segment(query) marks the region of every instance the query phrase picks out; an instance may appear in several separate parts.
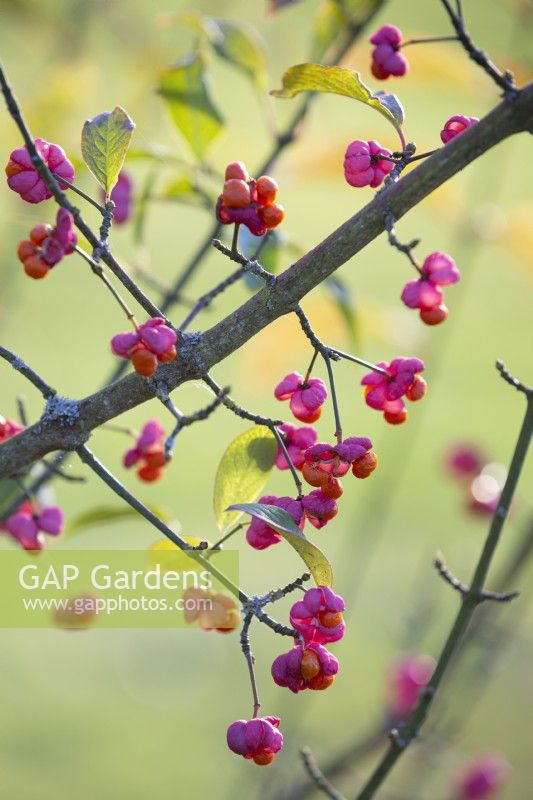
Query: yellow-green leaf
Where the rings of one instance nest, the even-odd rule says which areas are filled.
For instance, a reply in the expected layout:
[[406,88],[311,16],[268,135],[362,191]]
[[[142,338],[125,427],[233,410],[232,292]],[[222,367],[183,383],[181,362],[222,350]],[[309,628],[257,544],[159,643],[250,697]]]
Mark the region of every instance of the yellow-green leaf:
[[[302,92],[311,91],[330,93],[345,96],[358,101],[374,109],[380,113],[399,131],[400,125],[396,116],[389,108],[390,100],[385,104],[377,94],[373,94],[369,88],[362,82],[358,73],[348,69],[336,66],[327,66],[311,63],[305,63],[290,67],[284,74],[282,79],[283,89],[270,91],[272,95],[280,98],[289,99]],[[393,97],[389,94],[387,98]]]
[[218,55],[245,73],[253,82],[256,87],[261,88],[265,86],[267,65],[266,52],[264,44],[262,40],[254,29],[247,25],[233,21],[219,20],[212,20],[213,25],[211,42]]
[[331,565],[327,558],[321,550],[309,541],[298,527],[291,516],[283,509],[275,506],[258,503],[245,503],[232,506],[230,510],[238,510],[246,513],[266,523],[282,536],[298,553],[310,571],[317,585],[324,586],[333,586],[333,573]]
[[203,159],[211,142],[218,136],[223,126],[223,118],[212,101],[208,90],[207,77],[204,61],[199,53],[193,53],[173,67],[166,69],[161,73],[158,91],[166,102],[173,121],[182,134],[197,157]]
[[117,106],[112,112],[104,112],[85,122],[82,130],[81,145],[82,156],[87,166],[104,190],[108,198],[117,181],[121,169],[136,125],[123,108]]
[[232,441],[223,455],[216,474],[214,492],[214,510],[217,523],[222,533],[238,521],[242,511],[226,511],[229,505],[240,502],[252,502],[259,496],[267,481],[274,464],[277,448],[275,437],[269,429],[263,426],[257,426],[241,434]]
[[245,23],[213,18],[194,12],[187,12],[176,15],[177,20],[204,35],[216,53],[229,63],[244,72],[252,81],[257,88],[264,88],[266,77],[267,61],[265,44],[254,28]]

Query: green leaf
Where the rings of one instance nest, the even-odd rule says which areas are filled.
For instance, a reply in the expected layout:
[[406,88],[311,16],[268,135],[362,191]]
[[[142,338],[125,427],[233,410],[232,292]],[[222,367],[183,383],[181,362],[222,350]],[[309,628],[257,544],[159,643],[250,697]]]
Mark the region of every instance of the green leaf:
[[178,21],[191,27],[205,36],[217,55],[246,74],[258,89],[263,89],[266,82],[267,61],[265,44],[254,28],[244,23],[226,20],[217,19],[192,12],[177,15]]
[[298,527],[291,516],[283,509],[271,505],[256,503],[244,503],[231,506],[229,510],[237,510],[247,513],[264,522],[278,532],[298,553],[310,571],[317,585],[332,586],[333,582],[333,571],[330,563],[321,550],[309,541]]
[[216,473],[214,491],[214,512],[220,531],[224,532],[238,520],[242,513],[237,511],[227,512],[228,506],[236,502],[252,502],[259,496],[267,481],[274,464],[277,448],[276,440],[272,432],[264,426],[256,426],[241,434],[232,441],[223,455]]
[[375,94],[362,82],[358,72],[336,66],[326,66],[310,63],[305,63],[290,67],[284,74],[282,80],[283,86],[282,90],[274,90],[269,93],[279,98],[290,99],[302,92],[309,91],[315,91],[342,95],[358,101],[374,109],[383,115],[398,131],[401,127],[397,120],[395,115],[388,106],[390,102],[384,103],[379,95]]
[[213,24],[211,42],[217,54],[231,64],[246,74],[252,81],[257,88],[261,89],[266,85],[267,67],[267,62],[265,46],[262,40],[254,29],[250,26],[232,21],[220,20],[210,20]]
[[87,166],[104,190],[108,198],[117,181],[121,169],[136,125],[123,108],[117,106],[112,112],[104,112],[85,122],[82,130],[81,145],[82,156]]
[[336,276],[331,276],[324,281],[324,285],[333,299],[346,326],[351,345],[357,348],[359,336],[358,335],[358,328],[354,300],[348,287],[341,279]]
[[[64,536],[70,536],[83,530],[105,524],[117,522],[130,518],[142,518],[136,510],[126,507],[101,506],[82,513],[75,517],[69,520],[65,528]],[[169,522],[171,518],[167,511],[162,508],[153,506],[149,509],[165,522]]]
[[184,59],[175,66],[165,70],[161,73],[158,91],[166,102],[173,121],[184,137],[197,157],[203,159],[211,142],[218,136],[223,126],[223,119],[210,97],[207,82],[207,76],[204,61],[199,53],[194,53]]

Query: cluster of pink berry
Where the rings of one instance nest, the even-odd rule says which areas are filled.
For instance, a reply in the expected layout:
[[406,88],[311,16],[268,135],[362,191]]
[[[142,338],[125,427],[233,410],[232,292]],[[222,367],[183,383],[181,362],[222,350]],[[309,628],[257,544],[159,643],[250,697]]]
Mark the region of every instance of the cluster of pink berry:
[[[380,186],[385,178],[393,169],[396,161],[390,150],[381,146],[376,140],[355,140],[349,144],[344,157],[344,175],[348,184],[355,187],[370,186],[375,189]],[[441,140],[445,144],[472,125],[479,121],[477,118],[457,115],[450,118],[445,124],[440,134]]]
[[295,693],[306,689],[317,690],[324,690],[332,684],[339,669],[339,661],[322,645],[338,641],[343,637],[345,630],[343,615],[345,608],[344,600],[327,586],[319,586],[305,592],[303,599],[292,606],[290,613],[290,623],[303,639],[303,643],[296,644],[286,653],[282,654],[275,659],[271,669],[272,677],[277,685],[288,688]]
[[[296,499],[286,496],[281,497],[266,495],[260,498],[259,503],[276,506],[287,512],[299,528],[303,529],[306,520],[319,530],[338,514],[337,500],[343,495],[343,488],[339,478],[347,474],[350,469],[356,478],[367,478],[377,466],[377,456],[371,451],[372,441],[365,437],[350,437],[334,445],[317,442],[317,433],[312,426],[297,427],[286,422],[277,428],[295,468],[301,471],[304,478],[315,490]],[[275,387],[274,396],[280,400],[289,400],[289,407],[296,418],[303,421],[315,421],[320,417],[323,404],[328,396],[326,387],[322,379],[309,377],[305,380],[300,373],[291,372]],[[283,537],[261,519],[253,518],[249,525],[246,536],[248,543],[256,549],[263,550],[281,541]],[[282,448],[277,448],[276,465],[282,470],[290,468]]]
[[429,325],[435,325],[444,321],[448,315],[448,310],[443,301],[443,292],[441,287],[459,282],[460,273],[453,259],[447,254],[440,252],[434,252],[426,257],[420,270],[420,278],[409,281],[404,287],[401,296],[403,302],[408,308],[419,309],[419,315],[422,321]]
[[[44,542],[41,534],[45,533],[56,537],[63,530],[63,512],[58,506],[50,506],[36,511],[29,500],[20,505],[16,512],[9,516],[0,526],[0,530],[5,531],[21,545],[23,549],[31,551],[42,550]],[[25,430],[23,426],[12,420],[6,419],[0,416],[0,444]]]
[[[8,186],[17,193],[27,202],[36,204],[52,197],[52,193],[37,172],[26,146],[13,150],[5,169]],[[33,141],[39,154],[52,172],[69,183],[73,182],[74,174],[74,168],[61,147],[55,144],[51,144],[42,139],[38,138]],[[67,189],[66,185],[60,183],[61,189]]]
[[224,224],[244,224],[254,236],[263,236],[267,231],[275,228],[282,222],[285,214],[283,206],[275,202],[278,191],[278,186],[275,180],[269,176],[262,176],[256,180],[251,178],[243,162],[231,162],[225,169],[225,181],[222,194],[218,198],[216,209],[217,220]]
[[[279,497],[272,495],[266,495],[261,497],[258,502],[262,504],[269,505],[282,509],[290,515],[298,527],[303,530],[306,518],[315,528],[319,529],[326,525],[337,514],[338,508],[334,498],[329,498],[318,489],[297,499],[286,496]],[[254,517],[249,524],[246,535],[247,542],[255,549],[263,550],[281,541],[283,537],[265,522]]]
[[44,542],[41,534],[44,533],[55,536],[61,533],[63,528],[63,513],[60,507],[51,506],[36,512],[29,501],[22,504],[16,512],[7,518],[3,527],[25,550],[34,551],[43,549]]
[[447,453],[445,461],[446,468],[459,482],[466,494],[466,506],[468,510],[485,516],[492,516],[497,509],[507,474],[505,467],[499,463],[490,462],[476,445],[466,443],[456,445]]
[[400,52],[402,41],[402,33],[400,29],[390,24],[387,24],[380,27],[369,39],[370,43],[376,45],[372,51],[371,70],[374,77],[380,80],[385,80],[391,76],[402,77],[408,72],[409,64],[404,54]]
[[[285,423],[277,428],[283,438],[285,446],[294,466],[301,471],[306,481],[313,486],[320,487],[323,493],[336,499],[342,495],[342,487],[337,478],[347,474],[351,466],[353,476],[359,478],[367,478],[377,466],[377,455],[370,450],[372,443],[367,437],[350,437],[337,445],[331,445],[324,443],[317,443],[317,431],[311,426],[297,427],[289,423]],[[289,468],[284,452],[279,447],[276,456],[276,465],[281,471]]]
[[155,317],[136,327],[136,331],[130,331],[117,334],[111,339],[111,348],[114,354],[124,359],[130,360],[136,372],[145,377],[151,376],[156,370],[159,363],[166,363],[172,361],[176,356],[176,349],[177,333],[166,324],[164,318]]
[[26,274],[35,279],[44,278],[48,273],[64,256],[73,253],[78,238],[74,232],[73,217],[66,209],[60,208],[57,213],[55,227],[42,223],[33,227],[29,235],[29,239],[21,241],[18,246],[17,255],[23,266]]
[[384,419],[389,423],[395,425],[404,423],[409,416],[403,398],[413,401],[418,401],[425,396],[427,389],[426,381],[418,374],[425,369],[424,362],[417,358],[397,357],[389,363],[379,361],[378,365],[385,373],[374,371],[367,373],[360,382],[365,387],[364,392],[365,403],[370,407],[383,412]]
[[328,396],[326,387],[322,379],[309,377],[305,379],[300,373],[291,372],[277,385],[274,391],[274,396],[281,401],[289,400],[289,407],[294,417],[300,421],[309,423],[317,421],[321,415],[323,405]]
[[[374,188],[380,187],[385,177],[393,170],[395,161],[390,150],[382,146],[375,140],[364,141],[358,139],[349,144],[344,157],[344,172],[347,183],[355,187],[370,186]],[[395,26],[387,24],[380,27],[368,40],[375,46],[372,52],[371,71],[375,78],[383,80],[392,76],[399,77],[406,75],[410,66],[405,56],[401,51],[402,43],[402,31]],[[440,134],[441,141],[445,144],[472,125],[478,122],[478,118],[454,114],[445,124]]]
[[276,755],[283,747],[283,736],[279,730],[280,718],[271,716],[246,720],[237,720],[228,727],[227,734],[227,744],[231,751],[262,766],[270,764]]
[[369,186],[373,188],[379,187],[385,178],[394,168],[394,162],[391,151],[383,147],[376,140],[355,140],[349,144],[344,157],[344,173],[347,183],[355,187]]
[[[295,644],[291,650],[277,657],[272,664],[271,673],[276,684],[295,693],[308,689],[320,692],[332,685],[339,668],[338,660],[322,645],[339,641],[345,633],[343,614],[345,607],[344,600],[327,586],[319,586],[305,592],[303,599],[293,604],[290,613],[290,624],[299,633],[303,643]],[[266,717],[258,719],[234,721],[229,727],[227,733],[228,747],[235,753],[260,765],[270,764],[276,754],[283,748],[283,736],[279,731],[280,719],[276,717]]]
[[367,478],[375,469],[378,462],[376,454],[371,450],[372,446],[371,440],[365,437],[349,437],[335,445],[324,443],[318,443],[308,448],[304,453],[304,463],[302,467],[302,475],[311,486],[320,487],[321,492],[328,497],[339,498],[343,492],[342,485],[338,479],[344,476],[351,470],[354,477],[361,479]]
[[127,450],[123,458],[123,465],[127,468],[138,465],[137,476],[145,482],[152,482],[161,477],[163,469],[168,462],[165,456],[164,439],[165,431],[156,419],[147,421],[136,440],[135,446]]

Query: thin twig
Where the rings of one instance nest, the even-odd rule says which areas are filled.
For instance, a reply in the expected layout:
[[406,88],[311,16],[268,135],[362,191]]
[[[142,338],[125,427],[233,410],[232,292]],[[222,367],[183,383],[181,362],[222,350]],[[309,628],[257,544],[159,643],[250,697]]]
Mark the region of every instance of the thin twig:
[[403,753],[418,734],[425,720],[434,698],[448,669],[453,658],[460,646],[475,610],[479,604],[479,594],[483,591],[483,587],[501,537],[505,520],[524,465],[533,433],[533,397],[528,396],[526,410],[498,507],[492,518],[486,540],[476,566],[468,593],[464,598],[442,650],[434,672],[427,686],[419,695],[418,703],[406,721],[391,732],[388,749],[366,783],[357,795],[356,800],[371,800],[383,783]]
[[504,96],[511,98],[516,96],[518,92],[512,73],[508,71],[504,73],[499,70],[485,53],[475,45],[466,27],[461,5],[458,3],[458,14],[454,11],[449,0],[441,0],[444,7],[456,32],[457,37],[472,60],[480,66],[503,91]]
[[200,553],[205,547],[196,548],[191,546],[170,528],[155,514],[131,493],[126,488],[94,455],[85,444],[75,450],[81,460],[118,496],[133,508],[180,549],[186,552],[189,557],[200,564],[208,571],[238,599],[246,609],[250,612],[260,621],[276,633],[294,638],[298,636],[297,632],[285,626],[273,619],[261,609],[257,607],[253,597],[249,596],[235,585],[231,580]]
[[276,438],[278,446],[281,451],[293,478],[297,491],[297,496],[299,500],[303,495],[303,486],[293,461],[288,451],[282,435],[275,424],[273,423],[268,425],[268,426]]
[[[68,457],[69,453],[65,452],[60,452],[54,459],[52,463],[42,462],[47,464],[43,470],[32,482],[28,489],[33,495],[37,495],[40,490],[50,481],[53,473]],[[24,496],[19,494],[13,501],[3,508],[0,512],[0,522],[4,521],[10,516],[17,511],[24,500]]]
[[[448,568],[442,554],[438,554],[434,561],[434,566],[441,578],[460,594],[463,599],[467,598],[471,592],[470,588],[460,581]],[[516,591],[501,592],[481,591],[477,597],[477,602],[480,603],[485,601],[508,602],[518,597],[520,593]]]
[[170,435],[167,438],[165,442],[165,455],[168,460],[174,447],[176,438],[183,428],[187,427],[197,422],[206,420],[223,402],[223,399],[229,394],[229,387],[224,387],[219,394],[210,404],[190,415],[185,415],[178,411],[174,404],[166,405],[171,402],[169,398],[165,405],[171,409],[173,416],[177,419],[177,423]]
[[316,361],[319,354],[319,350],[315,347],[314,352],[308,367],[305,374],[303,382],[304,387],[307,386],[309,380]]
[[411,39],[401,43],[400,48],[415,44],[423,44],[444,42],[453,41],[459,41],[458,36],[454,35],[450,35],[446,36],[439,36],[423,38],[419,38]]
[[45,399],[49,399],[57,394],[56,390],[54,389],[19,357],[3,346],[0,346],[0,357],[7,361],[17,371],[33,384],[40,392]]
[[248,272],[255,268],[255,263],[269,240],[271,232],[270,230],[262,238],[260,243],[251,259],[236,270],[209,291],[200,297],[193,306],[191,311],[184,321],[179,327],[181,331],[185,330],[199,313],[210,305],[214,299],[239,280]]
[[401,253],[405,255],[418,272],[420,274],[422,274],[422,270],[420,265],[411,252],[420,244],[420,239],[415,239],[408,243],[401,243],[396,235],[395,228],[395,220],[393,215],[389,212],[386,216],[386,228],[389,244]]
[[313,330],[307,317],[301,306],[297,304],[294,309],[303,331],[317,352],[319,352],[323,359],[327,370],[335,421],[335,436],[339,444],[342,440],[342,427],[333,371],[331,360],[338,360],[340,357],[336,352],[324,344],[317,336]]
[[214,247],[233,261],[242,265],[245,269],[258,277],[262,278],[268,284],[274,283],[276,279],[274,275],[263,268],[259,262],[255,259],[251,259],[241,253],[237,250],[233,250],[227,247],[218,239],[213,239],[212,244]]
[[253,617],[253,613],[247,613],[245,617],[240,637],[240,643],[242,651],[247,663],[252,691],[253,703],[253,719],[257,718],[261,705],[259,698],[254,665],[255,665],[255,659],[250,645],[249,630]]
[[59,467],[54,464],[54,462],[49,462],[42,458],[41,462],[46,468],[50,473],[58,477],[67,482],[76,483],[85,483],[87,479],[83,476],[75,475],[70,475],[63,470]]
[[331,352],[337,354],[341,358],[352,362],[379,373],[387,377],[390,377],[388,372],[383,368],[373,363],[354,355],[347,353],[336,348],[330,348]]
[[193,320],[199,313],[210,305],[213,300],[241,278],[248,271],[246,267],[241,266],[212,289],[200,297],[188,315],[179,327],[181,331],[185,331]]
[[[101,240],[84,220],[79,209],[72,205],[36,148],[32,135],[9,85],[3,69],[0,65],[0,84],[7,108],[19,130],[36,170],[55,199],[58,205],[66,209],[72,214],[76,225],[94,249],[101,245]],[[160,310],[142,291],[124,270],[108,249],[104,248],[100,254],[102,259],[129,292],[145,310],[151,316],[165,316]]]
[[299,588],[303,590],[303,584],[311,579],[311,573],[304,573],[303,575],[287,584],[283,587],[272,591],[265,596],[266,600],[266,603],[276,602]]
[[[218,540],[213,545],[209,550],[209,552],[217,551],[222,549],[222,545],[224,544],[246,525],[243,523],[237,523],[231,530]],[[205,555],[208,557],[208,554]]]
[[90,266],[94,274],[98,276],[113,296],[124,312],[129,321],[135,322],[135,315],[126,302],[112,284],[109,280],[103,269],[102,265],[77,245],[75,245],[74,249]]
[[223,404],[227,408],[237,416],[268,428],[272,432],[276,439],[279,448],[281,449],[292,475],[297,491],[298,498],[301,498],[303,493],[303,485],[277,426],[284,424],[280,421],[258,415],[251,412],[238,405],[228,394],[228,389],[221,389],[211,376],[208,374],[203,377],[205,383],[214,391],[219,403]]
[[20,422],[24,427],[27,427],[29,423],[26,406],[25,397],[21,395],[16,398],[18,411]]
[[498,360],[496,363],[496,367],[501,376],[507,383],[526,395],[526,397],[531,397],[533,394],[533,387],[528,386],[523,383],[512,375],[507,369],[502,361]]
[[222,404],[240,418],[253,422],[257,425],[262,425],[270,428],[274,425],[277,426],[284,423],[279,420],[274,420],[251,412],[238,405],[234,400],[224,393],[224,391],[209,374],[203,375],[203,380],[212,390],[219,399]]
[[300,750],[300,754],[305,768],[313,782],[320,791],[332,800],[345,800],[345,797],[333,787],[333,786],[326,778],[319,768],[314,758],[310,748],[305,747]]
[[105,214],[105,208],[90,196],[80,189],[74,184],[67,181],[61,176],[53,172],[51,172],[52,175],[57,182],[63,186],[65,186],[70,189],[91,204],[103,215]]

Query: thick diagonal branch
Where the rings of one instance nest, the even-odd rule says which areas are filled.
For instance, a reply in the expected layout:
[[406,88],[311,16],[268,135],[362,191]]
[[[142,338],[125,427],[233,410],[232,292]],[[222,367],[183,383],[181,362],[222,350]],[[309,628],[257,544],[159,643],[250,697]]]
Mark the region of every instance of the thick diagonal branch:
[[[477,158],[510,136],[520,132],[533,130],[533,84],[529,84],[515,99],[505,100],[477,124],[440,149],[412,172],[378,195],[365,207],[248,301],[202,335],[184,336],[176,360],[158,369],[158,380],[166,383],[170,392],[184,382],[200,378],[212,367],[225,359],[277,318],[291,311],[304,296],[360,251],[385,230],[387,215],[392,213],[396,221],[441,185]],[[40,421],[17,436],[0,445],[0,478],[11,474],[54,450],[74,449],[87,440],[93,429],[153,397],[152,391],[146,381],[138,376],[131,375],[78,402],[78,417],[70,415],[65,420],[60,414],[43,416]]]

